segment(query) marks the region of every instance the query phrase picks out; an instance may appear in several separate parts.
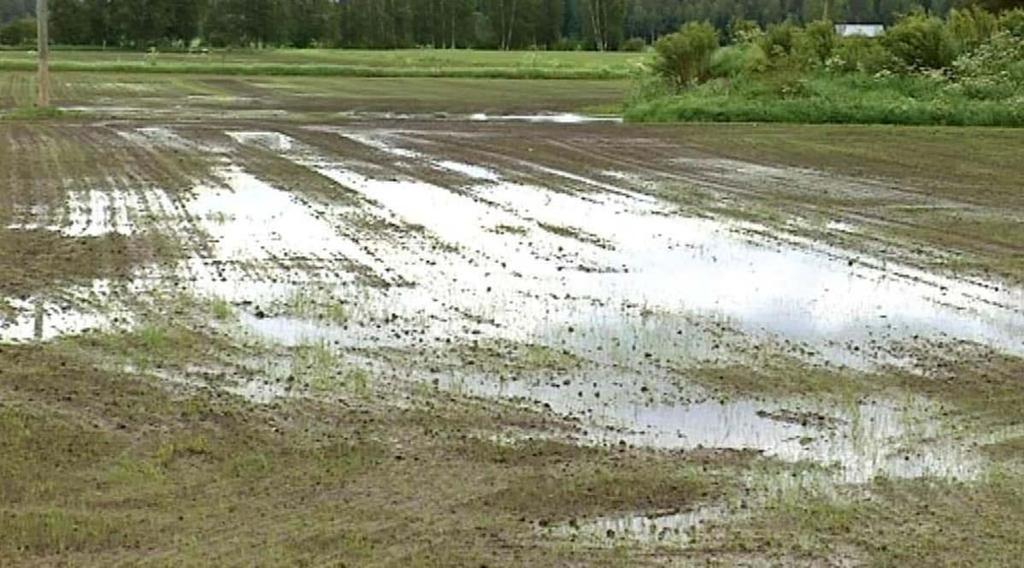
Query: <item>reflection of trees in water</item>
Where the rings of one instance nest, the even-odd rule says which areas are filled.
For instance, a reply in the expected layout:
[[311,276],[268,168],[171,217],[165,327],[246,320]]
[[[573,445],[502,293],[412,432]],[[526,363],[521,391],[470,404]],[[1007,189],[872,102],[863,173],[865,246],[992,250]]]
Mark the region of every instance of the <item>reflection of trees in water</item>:
[[41,298],[38,299],[35,307],[34,326],[34,337],[37,341],[41,341],[43,338],[44,322],[45,311],[44,302]]

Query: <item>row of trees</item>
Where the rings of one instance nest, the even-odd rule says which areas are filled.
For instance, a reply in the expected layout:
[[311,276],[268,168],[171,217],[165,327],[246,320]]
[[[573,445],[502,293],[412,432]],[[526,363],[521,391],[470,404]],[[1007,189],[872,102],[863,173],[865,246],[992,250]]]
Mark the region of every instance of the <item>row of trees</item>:
[[[637,37],[650,44],[689,21],[706,21],[723,31],[735,20],[752,20],[763,26],[788,20],[798,23],[819,20],[890,23],[899,15],[917,9],[934,14],[946,14],[955,0],[51,0],[53,38],[56,43],[141,48],[157,45],[187,45],[197,41],[214,46],[262,46],[271,45],[385,48],[425,46],[438,47],[517,49],[529,48],[614,50],[624,47],[642,47],[643,42],[624,40]],[[31,16],[36,0],[0,0],[0,26]],[[977,0],[996,9],[1024,4],[1024,0]],[[20,32],[8,32],[7,37],[21,38]],[[19,31],[32,27],[21,21]]]

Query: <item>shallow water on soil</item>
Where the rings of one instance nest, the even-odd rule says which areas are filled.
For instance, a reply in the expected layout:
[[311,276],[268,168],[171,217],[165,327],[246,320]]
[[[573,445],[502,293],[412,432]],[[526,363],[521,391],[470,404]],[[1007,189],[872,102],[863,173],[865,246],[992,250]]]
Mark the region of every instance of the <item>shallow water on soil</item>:
[[[757,236],[764,228],[680,215],[675,206],[630,190],[628,171],[608,182],[538,164],[516,166],[545,174],[544,182],[524,183],[506,167],[403,147],[409,133],[339,128],[336,134],[379,154],[395,171],[327,157],[328,152],[277,132],[227,132],[239,144],[267,149],[361,197],[363,205],[343,205],[274,187],[246,170],[244,161],[221,167],[178,206],[157,198],[123,199],[112,193],[71,194],[67,210],[76,212],[53,225],[55,229],[84,235],[133,230],[134,209],[159,211],[166,227],[203,234],[208,244],[163,279],[203,297],[225,299],[241,306],[240,323],[264,337],[293,346],[319,340],[337,348],[399,348],[415,355],[479,340],[505,340],[566,350],[591,364],[585,371],[499,380],[493,374],[468,372],[426,373],[409,363],[417,378],[477,396],[533,400],[582,422],[587,443],[625,443],[672,448],[722,447],[758,449],[787,460],[836,464],[839,478],[864,481],[874,475],[971,477],[978,461],[952,444],[915,445],[916,440],[940,437],[941,427],[923,401],[855,403],[845,408],[799,402],[796,409],[749,401],[713,402],[685,384],[686,368],[744,360],[749,350],[767,346],[811,363],[873,368],[881,364],[906,362],[902,343],[928,340],[975,342],[1002,351],[1024,354],[1024,293],[956,279],[849,255],[823,246],[799,246]],[[187,148],[189,137],[167,128],[127,132],[148,144]],[[2,341],[26,339],[31,307],[10,302],[19,316],[0,335]],[[409,176],[406,164],[422,165],[464,178],[452,186]],[[310,297],[317,308],[344,305],[344,317],[324,320],[288,307]],[[826,425],[801,423],[782,411],[824,416]],[[71,323],[41,333],[43,339],[86,327]],[[153,288],[162,286],[159,276],[145,279]]]
[[[360,259],[382,277],[398,274],[415,288],[383,295],[389,309],[401,316],[411,306],[418,317],[449,315],[441,312],[423,313],[432,305],[447,312],[454,308],[491,323],[501,337],[588,344],[603,330],[645,327],[650,314],[692,314],[720,319],[748,334],[765,334],[803,343],[823,357],[843,364],[884,354],[871,346],[902,340],[927,338],[972,341],[1017,353],[1024,352],[1024,317],[1021,290],[1000,290],[867,259],[851,262],[836,251],[830,254],[763,241],[738,227],[711,220],[678,216],[670,205],[628,193],[569,193],[552,188],[506,182],[496,175],[457,190],[402,176],[380,179],[317,157],[314,151],[289,140],[272,144],[286,156],[368,199],[367,214],[427,233],[411,235],[399,242],[360,235],[358,246],[377,262]],[[421,152],[398,149],[390,141],[362,133],[347,136],[398,158],[423,159]],[[641,350],[671,357],[672,342],[665,345],[640,345]],[[259,135],[250,133],[237,138],[252,143]],[[330,242],[351,244],[340,235]]]
[[477,122],[517,122],[559,124],[615,123],[623,123],[623,118],[615,116],[600,116],[584,115],[573,113],[554,113],[526,114],[493,115],[482,113],[470,115],[469,120]]
[[705,523],[719,520],[725,516],[736,517],[725,506],[709,506],[686,512],[657,515],[629,515],[589,519],[582,523],[559,525],[548,530],[551,535],[578,541],[606,544],[624,539],[655,543],[669,543],[677,545],[686,545]]

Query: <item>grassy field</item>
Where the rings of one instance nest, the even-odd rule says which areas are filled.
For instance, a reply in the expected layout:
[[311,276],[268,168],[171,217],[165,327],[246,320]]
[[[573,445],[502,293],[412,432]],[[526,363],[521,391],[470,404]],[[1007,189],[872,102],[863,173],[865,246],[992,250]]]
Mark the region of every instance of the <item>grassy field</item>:
[[[58,50],[53,53],[52,67],[59,72],[178,73],[226,75],[278,75],[366,77],[433,77],[523,79],[627,79],[634,73],[644,56],[639,54],[581,52],[516,52],[449,50],[403,50],[381,51],[349,50],[298,50],[277,49],[256,51],[244,50],[216,51],[206,54],[121,52]],[[0,51],[0,71],[27,71],[34,65],[34,55],[28,52]]]
[[[91,73],[59,73],[55,75],[52,90],[55,104],[62,107],[92,107],[94,112],[121,114],[149,113],[180,117],[196,114],[222,113],[241,114],[262,111],[287,111],[294,120],[301,120],[304,114],[316,120],[327,114],[362,111],[418,113],[449,112],[453,113],[620,112],[622,100],[629,88],[629,82],[618,80],[587,80],[563,81],[495,79],[320,77],[257,77],[201,75],[152,75],[129,73]],[[0,110],[31,107],[35,98],[35,75],[27,72],[0,72]]]

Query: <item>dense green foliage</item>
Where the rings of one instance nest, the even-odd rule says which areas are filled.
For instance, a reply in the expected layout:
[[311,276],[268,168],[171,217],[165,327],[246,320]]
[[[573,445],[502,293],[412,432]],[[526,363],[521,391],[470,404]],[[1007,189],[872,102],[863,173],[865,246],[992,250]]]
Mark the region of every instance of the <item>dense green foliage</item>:
[[[998,16],[973,8],[952,11],[946,20],[917,13],[901,18],[879,38],[838,38],[830,23],[813,23],[803,27],[790,24],[774,25],[763,31],[745,25],[743,34],[734,34],[734,43],[712,53],[706,76],[674,71],[689,68],[659,50],[650,74],[661,78],[660,89],[647,78],[630,101],[626,117],[635,120],[662,121],[761,121],[821,123],[866,123],[1024,126],[1024,10],[1014,10]],[[673,45],[692,34],[693,24],[661,40],[658,44]],[[705,54],[689,54],[691,66],[703,64]]]
[[[786,49],[789,26],[769,26],[785,22],[804,23],[825,17],[837,21],[892,23],[898,16],[918,9],[934,15],[945,15],[957,0],[465,0],[50,0],[54,43],[70,45],[90,45],[140,49],[152,47],[227,46],[359,47],[364,48],[442,47],[502,49],[561,49],[636,50],[690,22],[708,21],[731,39],[737,22],[751,21],[766,29],[781,48]],[[0,0],[0,26],[32,15],[35,0]],[[966,0],[992,4],[996,9],[1022,4],[1024,0]]]
[[679,32],[661,38],[655,45],[658,56],[655,62],[655,71],[677,86],[685,86],[694,81],[706,80],[710,76],[711,60],[712,55],[719,46],[718,32],[708,23],[691,22],[683,26]]
[[37,26],[36,20],[29,18],[20,18],[10,22],[6,25],[0,27],[0,45],[20,46],[36,42]]

